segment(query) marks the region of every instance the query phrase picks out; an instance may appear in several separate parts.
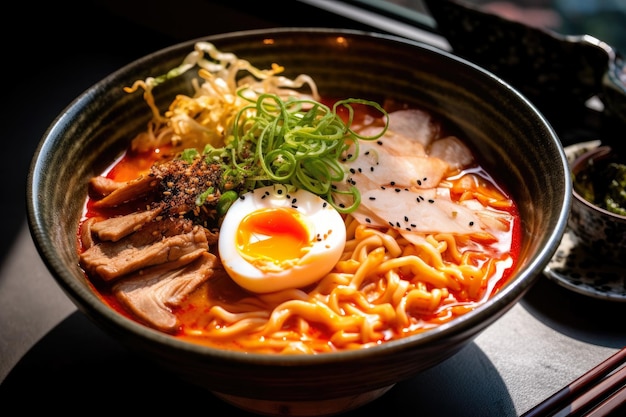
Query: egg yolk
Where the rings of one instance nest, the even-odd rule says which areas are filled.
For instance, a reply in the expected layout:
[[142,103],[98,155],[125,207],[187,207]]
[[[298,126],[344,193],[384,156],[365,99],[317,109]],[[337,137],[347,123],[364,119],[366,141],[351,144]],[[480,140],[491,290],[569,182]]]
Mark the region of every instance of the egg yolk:
[[237,230],[236,245],[241,254],[247,259],[262,260],[279,265],[284,262],[302,257],[311,245],[310,232],[305,220],[296,209],[284,208],[272,208],[254,211],[244,217]]

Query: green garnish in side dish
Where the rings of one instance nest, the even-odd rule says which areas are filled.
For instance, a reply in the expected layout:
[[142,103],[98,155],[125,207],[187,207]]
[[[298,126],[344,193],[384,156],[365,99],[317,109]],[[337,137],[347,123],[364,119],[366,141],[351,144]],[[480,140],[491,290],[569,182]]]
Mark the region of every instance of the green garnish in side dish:
[[614,162],[609,162],[604,164],[600,163],[591,164],[575,176],[574,186],[577,192],[588,201],[606,210],[616,214],[626,216],[626,164]]
[[611,163],[607,168],[612,179],[608,187],[607,193],[605,197],[605,203],[609,211],[626,216],[626,164]]

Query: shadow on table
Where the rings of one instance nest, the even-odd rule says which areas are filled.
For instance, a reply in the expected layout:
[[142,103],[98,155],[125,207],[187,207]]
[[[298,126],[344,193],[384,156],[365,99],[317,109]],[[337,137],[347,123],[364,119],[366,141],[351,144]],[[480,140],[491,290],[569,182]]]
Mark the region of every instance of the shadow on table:
[[546,325],[561,333],[578,340],[589,343],[618,349],[626,346],[626,328],[623,324],[623,317],[626,317],[626,302],[605,300],[574,292],[542,276],[523,298],[520,303],[528,312]]
[[[99,415],[140,412],[141,415],[198,412],[214,415],[247,416],[251,414],[230,406],[205,390],[182,382],[128,351],[93,324],[81,312],[75,312],[51,331],[30,350],[12,370],[0,387],[0,403],[4,409],[20,410],[20,414],[45,409],[47,414],[60,412],[66,415],[90,414],[89,409],[93,409]],[[512,400],[502,379],[490,361],[476,344],[471,343],[453,357],[413,378],[398,384],[382,397],[359,409],[345,414],[351,417],[363,415],[426,416],[454,415],[503,417],[516,415]]]

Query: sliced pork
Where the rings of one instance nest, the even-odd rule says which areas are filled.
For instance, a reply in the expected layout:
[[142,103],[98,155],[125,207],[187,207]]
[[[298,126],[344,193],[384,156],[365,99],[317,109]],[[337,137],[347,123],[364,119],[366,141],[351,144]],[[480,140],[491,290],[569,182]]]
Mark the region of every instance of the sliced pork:
[[[217,260],[209,251],[209,247],[217,242],[218,237],[215,207],[220,196],[216,191],[221,172],[217,165],[207,164],[203,158],[197,158],[191,163],[178,159],[153,164],[149,173],[130,181],[115,181],[105,177],[95,177],[90,181],[91,194],[102,197],[93,204],[99,209],[112,210],[119,214],[106,218],[94,217],[83,221],[80,231],[84,251],[80,255],[80,264],[86,272],[105,281],[113,283],[113,294],[128,311],[149,326],[167,332],[173,332],[178,326],[177,320],[171,309],[181,304],[185,297],[195,290],[214,274]],[[135,210],[145,205],[145,209]]]
[[108,282],[130,273],[151,266],[173,261],[191,261],[207,251],[209,246],[206,232],[204,228],[193,224],[190,220],[166,218],[160,221],[154,221],[149,223],[141,229],[117,241],[103,241],[92,246],[80,255],[80,264],[86,271]]
[[101,221],[94,222],[90,227],[90,231],[96,234],[100,240],[106,240],[115,242],[142,228],[142,227],[156,218],[161,212],[162,208],[157,208],[150,210],[142,211],[116,217],[112,217]]
[[165,332],[174,332],[178,327],[179,323],[171,309],[178,306],[188,295],[209,279],[213,275],[217,262],[216,257],[208,252],[204,252],[192,262],[182,267],[176,262],[172,262],[142,270],[117,282],[113,287],[113,292],[117,299],[140,320],[152,327]]
[[100,179],[91,181],[92,188],[101,187],[96,190],[102,193],[110,192],[104,197],[93,204],[97,207],[115,207],[137,198],[142,197],[151,192],[157,187],[159,180],[152,175],[141,176],[131,181],[116,184],[110,181]]

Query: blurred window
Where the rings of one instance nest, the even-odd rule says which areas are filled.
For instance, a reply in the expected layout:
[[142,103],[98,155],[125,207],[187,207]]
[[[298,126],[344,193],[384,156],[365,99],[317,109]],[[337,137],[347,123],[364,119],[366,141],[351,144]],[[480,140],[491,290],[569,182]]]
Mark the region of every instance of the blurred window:
[[[486,11],[497,14],[508,19],[519,21],[526,24],[549,29],[564,35],[579,35],[588,34],[608,43],[626,56],[626,0],[515,0],[507,1],[485,0],[463,0],[469,3],[479,6]],[[422,27],[428,24],[427,20],[428,10],[421,0],[358,0],[350,2],[372,9],[376,9],[390,16],[394,16],[404,21],[411,20]]]

